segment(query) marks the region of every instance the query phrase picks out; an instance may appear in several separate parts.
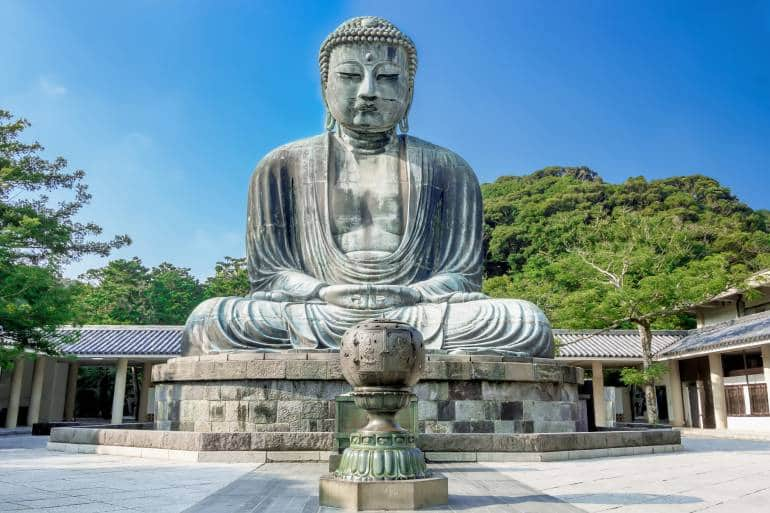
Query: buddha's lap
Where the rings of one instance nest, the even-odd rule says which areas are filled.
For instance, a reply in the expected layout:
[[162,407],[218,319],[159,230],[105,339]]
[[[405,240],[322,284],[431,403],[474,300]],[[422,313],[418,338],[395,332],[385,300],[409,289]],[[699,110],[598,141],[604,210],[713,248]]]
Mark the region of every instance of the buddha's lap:
[[344,308],[324,302],[295,303],[291,302],[277,302],[261,299],[253,299],[241,297],[224,297],[209,299],[197,307],[193,315],[201,321],[243,325],[247,322],[279,329],[284,328],[288,322],[302,322],[317,323],[327,321],[347,324],[351,325],[366,319],[381,317],[410,321],[417,325],[441,323],[446,330],[463,329],[473,325],[483,325],[493,323],[520,323],[549,324],[544,314],[536,305],[524,300],[492,298],[456,303],[419,303],[415,305],[389,308],[382,310],[361,310]]

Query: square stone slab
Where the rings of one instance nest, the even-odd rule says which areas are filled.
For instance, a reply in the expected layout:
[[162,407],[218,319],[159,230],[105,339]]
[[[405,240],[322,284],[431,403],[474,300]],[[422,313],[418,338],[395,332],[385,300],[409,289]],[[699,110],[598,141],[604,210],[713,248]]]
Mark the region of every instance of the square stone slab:
[[448,479],[440,474],[426,479],[375,481],[360,482],[337,479],[330,475],[320,477],[319,500],[321,505],[339,508],[349,511],[388,510],[413,510],[425,507],[444,505],[448,504]]

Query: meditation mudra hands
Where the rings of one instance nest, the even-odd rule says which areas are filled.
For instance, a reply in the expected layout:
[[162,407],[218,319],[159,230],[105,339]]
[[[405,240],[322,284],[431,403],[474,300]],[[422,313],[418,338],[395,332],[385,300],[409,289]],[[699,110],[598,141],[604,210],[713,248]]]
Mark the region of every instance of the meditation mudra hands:
[[403,306],[410,306],[422,301],[420,292],[407,286],[391,285],[345,285],[333,285],[322,288],[319,292],[319,298],[330,304],[343,308],[365,310],[379,309]]
[[[317,297],[327,303],[343,308],[363,310],[378,309],[406,306],[411,306],[421,302],[440,303],[460,303],[488,299],[485,294],[477,292],[454,292],[431,297],[423,297],[419,291],[408,286],[392,285],[356,285],[346,284],[340,285],[323,286],[318,292]],[[251,299],[263,300],[275,302],[302,302],[313,299],[305,297],[296,297],[284,291],[257,291],[251,294]]]

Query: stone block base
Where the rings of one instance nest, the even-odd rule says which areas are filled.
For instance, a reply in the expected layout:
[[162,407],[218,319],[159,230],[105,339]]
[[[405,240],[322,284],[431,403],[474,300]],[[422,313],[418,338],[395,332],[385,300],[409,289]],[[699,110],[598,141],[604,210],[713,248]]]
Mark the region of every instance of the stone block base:
[[324,476],[320,478],[319,492],[319,505],[339,508],[349,511],[388,510],[413,510],[426,507],[445,505],[448,503],[448,481],[446,477],[436,476],[427,479],[359,482],[335,479],[331,476]]
[[[94,427],[59,427],[52,430],[48,446],[50,450],[112,454],[204,461],[331,461],[330,470],[335,470],[338,463],[333,445],[334,433],[257,432],[253,433],[222,433],[176,432],[98,426]],[[670,452],[681,449],[681,438],[679,430],[665,429],[636,431],[608,431],[573,433],[515,434],[420,434],[417,442],[428,462],[548,461]]]
[[[176,358],[153,368],[156,406],[156,430],[208,432],[338,432],[347,434],[363,427],[366,415],[349,414],[347,420],[339,415],[345,405],[335,399],[351,390],[340,373],[338,352],[289,351],[277,353],[247,352]],[[583,381],[582,370],[550,359],[493,356],[430,354],[427,359],[425,373],[413,390],[418,400],[414,412],[406,408],[400,415],[410,415],[409,429],[421,433],[493,434],[572,432],[576,430],[578,403],[577,387]]]

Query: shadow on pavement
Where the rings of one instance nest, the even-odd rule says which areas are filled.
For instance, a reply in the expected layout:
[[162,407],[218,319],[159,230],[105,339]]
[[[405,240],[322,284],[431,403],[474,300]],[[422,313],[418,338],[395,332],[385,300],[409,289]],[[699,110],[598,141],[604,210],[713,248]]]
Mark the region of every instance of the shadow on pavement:
[[607,505],[663,504],[690,504],[703,502],[700,498],[683,495],[669,495],[634,493],[599,493],[595,494],[581,494],[557,496],[553,496],[546,494],[534,494],[513,496],[491,495],[468,495],[450,496],[450,506],[455,510],[475,509],[481,507],[534,503],[558,505],[558,509],[547,508],[547,511],[582,511],[573,505],[584,504]]
[[620,505],[643,504],[690,504],[704,502],[700,498],[684,495],[671,495],[636,493],[597,493],[595,494],[575,494],[556,496],[559,499],[570,503],[587,504],[616,504]]

